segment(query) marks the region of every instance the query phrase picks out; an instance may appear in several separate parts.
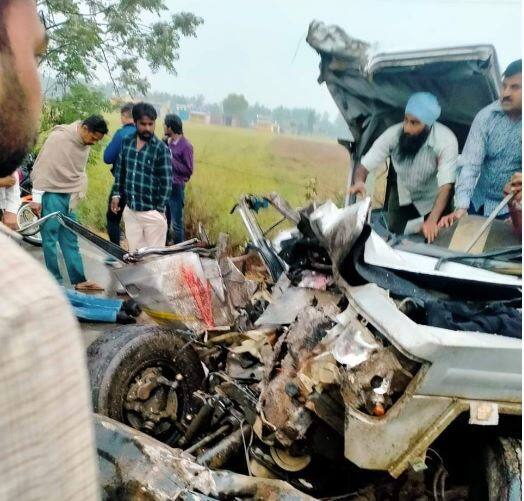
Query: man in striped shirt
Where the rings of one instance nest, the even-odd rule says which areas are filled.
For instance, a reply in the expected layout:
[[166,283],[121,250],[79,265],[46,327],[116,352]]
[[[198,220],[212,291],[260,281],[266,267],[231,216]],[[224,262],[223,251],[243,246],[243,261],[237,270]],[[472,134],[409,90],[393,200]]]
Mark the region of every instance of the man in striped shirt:
[[119,200],[122,192],[126,194],[127,200],[123,215],[125,230],[129,251],[133,252],[143,247],[161,247],[165,245],[167,230],[167,222],[165,214],[166,207],[171,193],[172,175],[170,153],[166,145],[156,137],[154,133],[157,116],[155,108],[147,103],[138,103],[133,106],[132,114],[137,131],[123,139],[121,151],[114,168],[114,175],[115,181],[112,192],[111,210],[116,214],[119,209]]
[[[466,214],[489,216],[503,199],[505,185],[515,173],[521,172],[522,168],[522,59],[511,63],[504,73],[500,98],[478,112],[472,124],[458,164],[459,172],[456,187],[454,212],[441,220],[440,227],[447,227]],[[509,207],[503,207],[497,217],[503,219],[509,217]]]
[[386,130],[375,142],[356,168],[353,184],[350,188],[349,193],[360,193],[363,197],[366,192],[365,181],[369,172],[378,169],[390,157],[397,181],[390,191],[387,210],[389,230],[397,234],[403,233],[408,221],[424,216],[422,231],[429,244],[438,236],[438,222],[447,209],[450,202],[456,175],[456,165],[458,154],[458,142],[453,132],[445,126],[437,122],[441,109],[436,97],[429,93],[420,92],[412,95],[406,105],[404,122],[394,125]]

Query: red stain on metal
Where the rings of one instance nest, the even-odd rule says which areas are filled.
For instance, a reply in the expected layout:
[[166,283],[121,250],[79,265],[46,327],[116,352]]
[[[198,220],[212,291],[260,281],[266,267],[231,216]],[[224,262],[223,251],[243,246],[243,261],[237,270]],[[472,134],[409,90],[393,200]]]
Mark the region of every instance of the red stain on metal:
[[188,286],[194,299],[203,321],[209,327],[215,327],[212,309],[212,298],[211,296],[212,292],[210,283],[208,281],[204,284],[199,278],[193,270],[187,267],[182,267],[182,274],[185,282]]

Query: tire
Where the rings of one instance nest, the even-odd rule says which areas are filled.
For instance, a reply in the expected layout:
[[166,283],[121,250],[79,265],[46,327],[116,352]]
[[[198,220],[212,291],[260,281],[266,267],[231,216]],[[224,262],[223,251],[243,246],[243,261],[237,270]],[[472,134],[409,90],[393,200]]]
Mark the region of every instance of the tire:
[[486,499],[490,501],[520,501],[522,498],[521,493],[522,489],[521,474],[521,469],[522,443],[520,439],[498,437],[486,446],[484,457],[485,472],[486,484]]
[[[17,223],[20,228],[37,220],[38,220],[38,216],[34,214],[27,203],[20,205],[17,214]],[[25,234],[26,235],[22,234],[23,240],[28,243],[35,246],[42,247],[42,242],[41,235],[38,227]]]
[[[130,387],[136,380],[137,376],[149,367],[162,367],[163,375],[174,380],[176,375],[181,375],[176,392],[178,400],[177,413],[177,420],[188,414],[193,414],[195,410],[193,392],[201,388],[205,376],[198,354],[187,342],[187,333],[157,326],[132,325],[119,327],[108,332],[91,344],[87,350],[88,366],[91,384],[91,392],[94,411],[131,426],[138,427],[129,418],[129,414],[125,407],[127,397]],[[178,432],[172,428],[168,431],[156,434],[147,430],[142,430],[169,444]]]

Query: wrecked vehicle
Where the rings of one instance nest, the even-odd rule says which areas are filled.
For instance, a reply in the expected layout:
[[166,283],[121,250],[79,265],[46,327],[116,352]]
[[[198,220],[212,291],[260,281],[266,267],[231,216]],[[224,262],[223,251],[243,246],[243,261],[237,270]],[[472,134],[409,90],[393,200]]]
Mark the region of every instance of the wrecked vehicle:
[[[431,315],[431,308],[477,307],[474,318],[481,317],[485,309],[503,301],[507,322],[521,325],[519,277],[447,260],[434,269],[440,258],[428,256],[414,267],[406,251],[394,250],[370,226],[370,199],[340,210],[330,202],[300,211],[291,210],[275,195],[264,198],[299,223],[289,238],[279,241],[280,254],[267,239],[261,256],[269,271],[283,267],[270,291],[241,272],[220,246],[214,252],[200,247],[158,250],[166,255],[136,255],[114,271],[126,288],[156,321],[176,327],[142,326],[120,327],[96,340],[87,350],[95,411],[127,424],[193,456],[196,464],[217,470],[225,468],[249,475],[283,479],[310,496],[334,496],[352,492],[364,499],[440,499],[477,499],[496,491],[498,499],[511,499],[520,489],[521,341],[502,334],[471,332],[471,318],[461,326],[442,326],[442,314]],[[261,230],[254,216],[259,205],[251,195],[242,198],[236,209],[247,222],[253,247],[259,250]],[[439,290],[426,289],[427,279],[435,277]],[[475,300],[464,292],[474,290]]]

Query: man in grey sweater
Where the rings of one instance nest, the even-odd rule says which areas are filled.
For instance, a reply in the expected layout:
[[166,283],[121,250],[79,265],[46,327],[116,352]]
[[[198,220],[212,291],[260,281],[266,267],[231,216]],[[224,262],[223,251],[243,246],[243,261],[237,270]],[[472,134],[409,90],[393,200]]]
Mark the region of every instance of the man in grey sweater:
[[[76,217],[74,210],[79,200],[85,195],[87,188],[86,168],[91,146],[100,141],[108,131],[107,123],[101,116],[93,115],[83,121],[78,121],[71,124],[56,126],[46,140],[37,158],[31,176],[33,184],[33,209],[43,217],[54,212],[60,212],[75,220]],[[57,251],[57,244],[60,245],[71,284],[79,291],[102,290],[103,288],[94,282],[86,280],[82,260],[80,255],[77,236],[54,219],[50,219],[43,224],[41,230],[42,244],[46,266],[58,282],[62,284],[63,280],[58,264]]]

